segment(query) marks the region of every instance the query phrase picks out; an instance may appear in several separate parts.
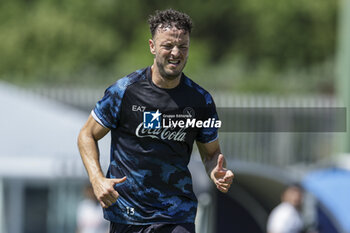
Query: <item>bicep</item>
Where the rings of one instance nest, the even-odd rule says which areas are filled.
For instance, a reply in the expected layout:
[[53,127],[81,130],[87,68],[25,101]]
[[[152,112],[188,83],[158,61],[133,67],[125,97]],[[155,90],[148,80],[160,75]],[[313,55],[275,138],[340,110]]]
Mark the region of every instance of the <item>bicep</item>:
[[97,141],[104,137],[109,131],[111,129],[106,128],[98,123],[92,116],[91,113],[81,132],[82,133],[86,134],[85,135],[93,137],[94,140]]

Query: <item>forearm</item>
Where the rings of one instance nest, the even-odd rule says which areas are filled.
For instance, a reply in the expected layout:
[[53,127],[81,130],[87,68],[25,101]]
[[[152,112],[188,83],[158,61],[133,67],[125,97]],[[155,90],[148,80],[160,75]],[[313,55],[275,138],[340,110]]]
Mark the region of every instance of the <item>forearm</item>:
[[225,159],[221,152],[218,139],[214,141],[206,144],[197,142],[197,146],[199,150],[201,157],[207,173],[216,186],[219,191],[226,193],[229,189],[231,185],[234,175],[231,170],[226,169],[226,164]]
[[214,168],[216,167],[219,155],[222,154],[219,146],[218,142],[213,142],[211,146],[209,148],[208,146],[206,147],[202,144],[197,144],[201,157],[203,163],[207,173],[210,178],[211,178],[211,174]]
[[91,184],[94,180],[98,178],[104,177],[100,164],[99,159],[99,150],[98,146],[97,141],[92,135],[88,135],[87,133],[82,130],[78,138],[78,145],[81,157],[88,174]]

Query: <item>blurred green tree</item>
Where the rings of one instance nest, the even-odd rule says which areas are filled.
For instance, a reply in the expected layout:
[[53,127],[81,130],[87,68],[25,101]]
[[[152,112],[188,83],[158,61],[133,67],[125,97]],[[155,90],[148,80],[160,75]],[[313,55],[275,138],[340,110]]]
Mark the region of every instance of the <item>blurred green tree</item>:
[[[40,83],[88,85],[105,84],[140,67],[150,65],[152,60],[147,41],[150,36],[148,31],[147,18],[156,9],[175,8],[186,12],[193,18],[195,26],[193,30],[189,62],[185,71],[195,79],[200,79],[206,87],[230,90],[255,91],[293,90],[318,91],[317,86],[323,83],[332,83],[333,77],[332,71],[335,50],[337,13],[338,1],[331,0],[313,1],[240,0],[230,1],[220,0],[164,1],[152,0],[147,1],[137,0],[122,1],[118,0],[78,0],[74,1],[64,0],[2,0],[0,4],[0,79],[21,83],[34,84]],[[289,85],[294,80],[297,84],[302,78],[313,76],[307,85]],[[325,68],[330,69],[325,72],[319,71]]]

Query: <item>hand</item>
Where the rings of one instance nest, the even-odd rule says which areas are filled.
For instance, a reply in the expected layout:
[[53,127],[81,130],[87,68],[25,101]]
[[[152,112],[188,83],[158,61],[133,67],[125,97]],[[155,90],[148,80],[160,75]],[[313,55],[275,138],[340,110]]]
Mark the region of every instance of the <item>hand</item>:
[[233,172],[223,167],[224,161],[224,157],[221,153],[218,157],[217,161],[217,165],[214,168],[211,173],[211,178],[215,184],[218,190],[219,190],[224,193],[228,192],[229,189],[232,183],[234,176]]
[[103,208],[107,208],[113,204],[114,203],[115,203],[119,196],[118,192],[114,189],[114,185],[121,183],[122,183],[126,180],[126,176],[120,179],[110,179],[103,177],[95,179],[92,183],[93,189],[94,189],[94,193],[97,199],[100,203]]

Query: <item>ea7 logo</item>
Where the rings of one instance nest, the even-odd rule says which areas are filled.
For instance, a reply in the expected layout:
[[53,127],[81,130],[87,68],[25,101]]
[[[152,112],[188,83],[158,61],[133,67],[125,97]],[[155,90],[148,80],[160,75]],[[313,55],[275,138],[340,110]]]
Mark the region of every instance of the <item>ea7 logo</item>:
[[146,108],[145,106],[132,105],[132,111],[133,111],[136,112],[134,111],[144,112]]
[[160,114],[158,109],[156,112],[144,112],[143,115],[143,125],[145,129],[157,129],[161,128],[161,112]]

